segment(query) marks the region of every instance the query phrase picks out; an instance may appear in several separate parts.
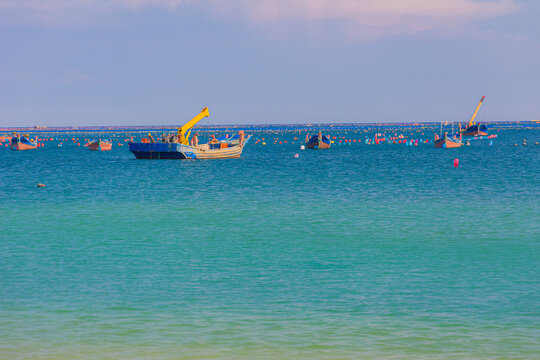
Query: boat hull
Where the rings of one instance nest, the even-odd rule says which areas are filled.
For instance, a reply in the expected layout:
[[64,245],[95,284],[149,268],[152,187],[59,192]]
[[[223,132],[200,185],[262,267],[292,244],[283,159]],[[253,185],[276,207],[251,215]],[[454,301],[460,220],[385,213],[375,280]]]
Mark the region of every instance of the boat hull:
[[10,146],[11,150],[21,151],[24,150],[30,150],[35,149],[37,148],[37,144],[38,143],[29,141],[30,140],[16,138],[12,138],[11,141]]
[[207,144],[200,146],[189,146],[176,143],[129,143],[129,150],[134,154],[137,159],[215,159],[240,158],[244,146],[239,145],[217,149],[210,149]]
[[89,150],[98,151],[107,151],[112,149],[112,143],[105,142],[100,140],[92,142],[89,145],[88,143],[88,148]]
[[318,135],[315,135],[309,139],[306,143],[306,148],[311,149],[329,149],[331,145],[331,141],[330,140],[326,135],[322,135],[320,139]]
[[442,138],[434,141],[434,144],[436,148],[457,148],[462,146],[462,142],[457,140],[453,140],[448,138]]
[[488,134],[488,130],[486,126],[486,125],[481,124],[483,125],[476,124],[468,127],[464,130],[463,131],[463,136],[487,136]]

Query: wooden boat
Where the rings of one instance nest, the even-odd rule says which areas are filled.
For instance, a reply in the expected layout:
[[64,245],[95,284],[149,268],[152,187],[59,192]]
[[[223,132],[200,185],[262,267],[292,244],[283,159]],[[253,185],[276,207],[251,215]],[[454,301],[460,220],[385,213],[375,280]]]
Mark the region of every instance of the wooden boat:
[[437,134],[435,135],[434,144],[436,148],[457,148],[462,146],[463,145],[462,141],[461,134],[460,134],[459,138],[455,137],[448,137],[448,133],[446,131],[443,136],[439,137]]
[[35,139],[31,139],[30,140],[29,135],[21,135],[14,133],[14,136],[11,138],[10,147],[13,150],[19,150],[17,151],[25,150],[29,150],[37,148],[37,140]]
[[321,130],[317,135],[313,135],[310,139],[307,135],[306,137],[306,148],[311,149],[329,149],[331,145],[331,141],[329,137],[325,135],[322,135],[322,134]]
[[[470,120],[466,128],[460,131],[463,135],[464,136],[486,136],[488,135],[488,131],[487,126],[483,124],[477,123],[474,121],[479,110],[486,96],[482,96],[473,115]],[[461,128],[461,123],[460,126]]]
[[140,143],[129,142],[129,150],[134,154],[137,159],[215,159],[236,158],[240,157],[244,147],[249,141],[252,136],[246,136],[243,130],[231,137],[225,137],[217,139],[213,136],[209,142],[204,144],[198,144],[198,133],[195,133],[190,140],[191,128],[203,118],[209,116],[208,108],[205,107],[200,113],[178,130],[177,134],[164,135],[157,142],[149,133],[148,138],[143,138]]
[[112,141],[99,139],[93,141],[88,144],[88,148],[89,150],[100,151],[107,151],[112,149]]

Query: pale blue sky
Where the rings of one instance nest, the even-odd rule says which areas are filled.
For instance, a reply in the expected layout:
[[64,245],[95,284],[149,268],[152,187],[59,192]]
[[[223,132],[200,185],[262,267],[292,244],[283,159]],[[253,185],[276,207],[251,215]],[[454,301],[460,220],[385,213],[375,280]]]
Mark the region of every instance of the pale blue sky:
[[129,125],[182,124],[208,105],[211,115],[203,124],[453,121],[467,121],[481,96],[488,97],[478,117],[482,120],[530,120],[540,118],[540,0],[498,0],[485,1],[463,0],[164,0],[0,0],[0,126]]

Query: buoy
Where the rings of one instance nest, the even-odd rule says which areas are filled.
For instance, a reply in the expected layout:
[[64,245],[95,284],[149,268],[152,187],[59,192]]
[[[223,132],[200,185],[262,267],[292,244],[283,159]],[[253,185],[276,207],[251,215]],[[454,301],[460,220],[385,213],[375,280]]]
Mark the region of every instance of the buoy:
[[459,165],[459,159],[457,158],[455,159],[454,160],[454,167],[456,167],[456,169]]
[[301,145],[300,148],[301,150],[305,150],[305,145]]
[[40,187],[45,187],[45,185],[41,183],[39,183],[38,182],[37,187],[42,188]]
[[299,158],[299,154],[297,152],[294,156],[294,158]]

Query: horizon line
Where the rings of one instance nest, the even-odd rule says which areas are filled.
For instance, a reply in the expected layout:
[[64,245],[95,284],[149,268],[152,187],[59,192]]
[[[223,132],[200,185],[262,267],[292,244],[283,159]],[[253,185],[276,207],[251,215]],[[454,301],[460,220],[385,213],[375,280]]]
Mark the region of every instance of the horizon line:
[[[231,128],[254,127],[323,127],[346,126],[374,126],[378,127],[391,126],[406,126],[417,127],[425,125],[443,124],[451,126],[452,122],[447,122],[433,121],[431,122],[396,122],[382,123],[378,122],[374,123],[353,123],[349,122],[345,123],[298,123],[276,124],[234,124],[196,125],[192,128]],[[147,129],[166,129],[171,130],[179,127],[176,125],[98,125],[94,126],[80,125],[71,125],[67,126],[53,126],[49,127],[39,126],[14,126],[0,127],[0,131],[9,131],[23,129],[27,131],[40,131],[45,132],[49,130],[57,131],[62,130],[96,130]],[[520,120],[508,121],[499,120],[497,121],[485,121],[482,123],[491,124],[535,124],[540,125],[540,120]],[[461,122],[453,122],[454,124],[467,123],[467,121]]]

